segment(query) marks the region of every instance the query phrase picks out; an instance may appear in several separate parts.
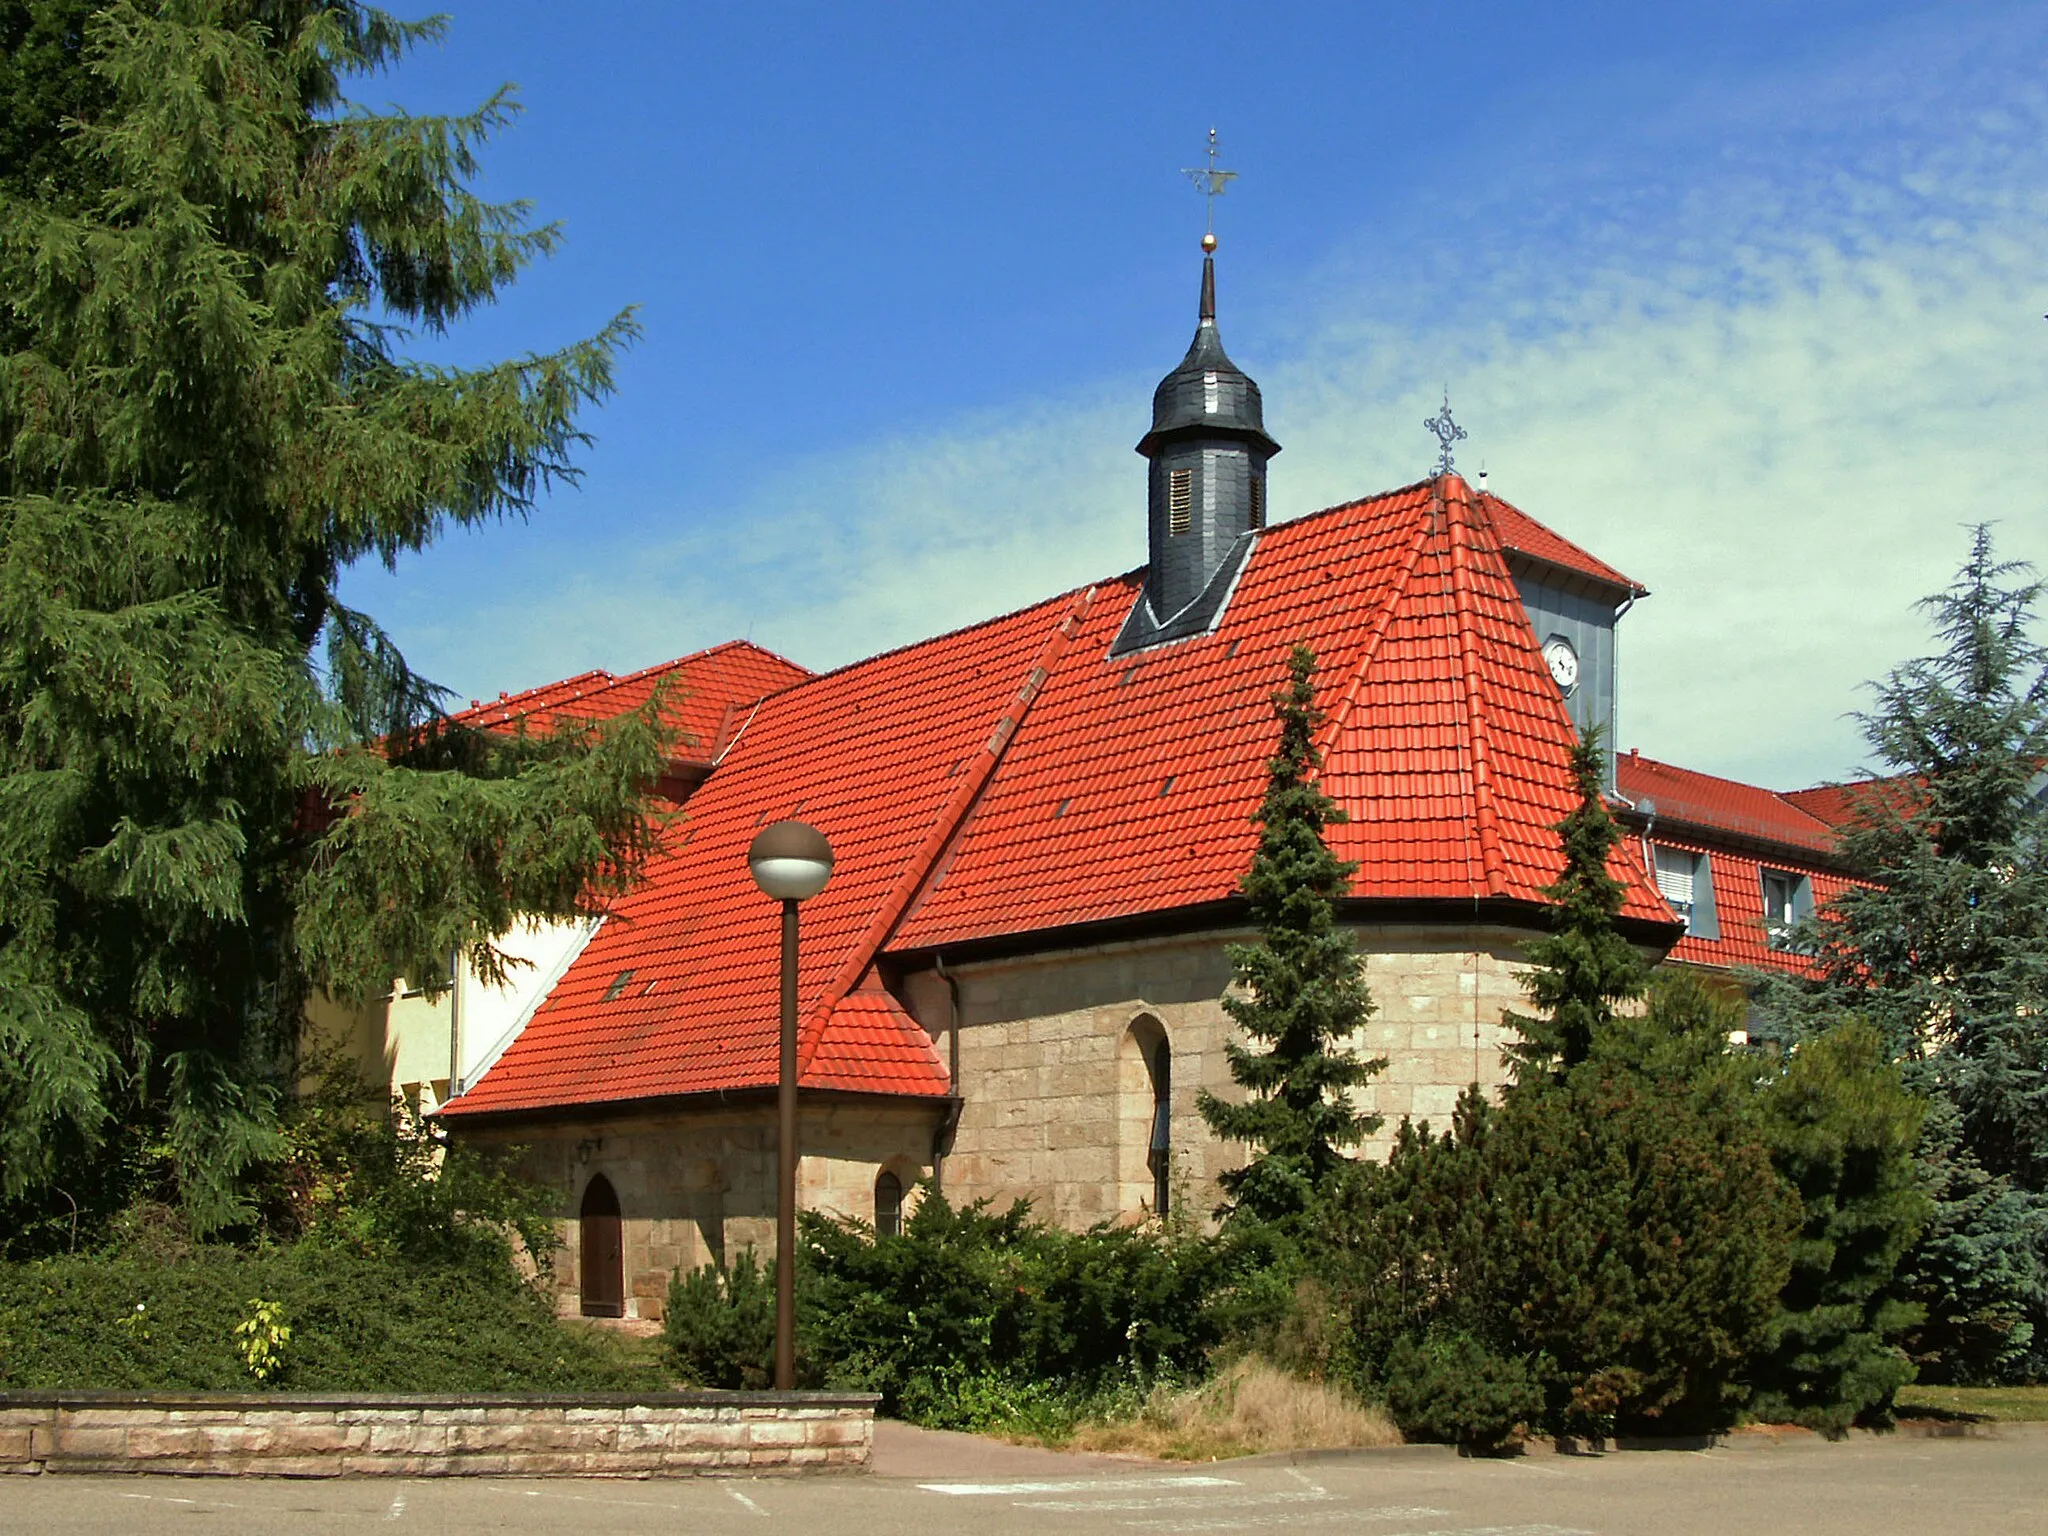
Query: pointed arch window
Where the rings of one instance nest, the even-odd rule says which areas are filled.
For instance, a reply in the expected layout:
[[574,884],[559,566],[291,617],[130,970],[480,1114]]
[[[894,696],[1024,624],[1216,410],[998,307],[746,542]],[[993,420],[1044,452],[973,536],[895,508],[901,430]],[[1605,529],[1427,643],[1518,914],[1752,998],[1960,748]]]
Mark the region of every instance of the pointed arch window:
[[890,1237],[900,1235],[902,1229],[903,1183],[899,1176],[885,1168],[876,1177],[874,1192],[874,1229],[877,1237]]
[[1171,1127],[1171,1052],[1169,1040],[1162,1033],[1149,1060],[1153,1105],[1147,1160],[1153,1181],[1153,1211],[1156,1216],[1164,1216],[1169,1208],[1172,1165]]

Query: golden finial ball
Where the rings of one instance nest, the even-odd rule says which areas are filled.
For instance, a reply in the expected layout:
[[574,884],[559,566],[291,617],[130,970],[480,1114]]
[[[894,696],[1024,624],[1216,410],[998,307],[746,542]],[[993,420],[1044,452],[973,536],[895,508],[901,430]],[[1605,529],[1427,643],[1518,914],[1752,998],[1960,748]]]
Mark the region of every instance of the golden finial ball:
[[1218,242],[1213,233],[1205,233],[1201,242],[1201,246],[1205,253],[1212,253],[1216,250]]

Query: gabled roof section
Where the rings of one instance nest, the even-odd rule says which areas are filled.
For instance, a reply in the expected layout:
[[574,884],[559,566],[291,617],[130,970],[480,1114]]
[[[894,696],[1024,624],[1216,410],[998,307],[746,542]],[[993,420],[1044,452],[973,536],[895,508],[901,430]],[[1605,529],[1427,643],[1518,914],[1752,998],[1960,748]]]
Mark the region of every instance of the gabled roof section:
[[1835,825],[1798,803],[1797,797],[1661,762],[1633,751],[1616,757],[1616,786],[1619,793],[1657,823],[1682,825],[1813,853],[1828,854],[1836,849],[1839,839]]
[[1495,531],[1499,546],[1511,556],[1521,556],[1574,574],[1636,597],[1647,595],[1648,589],[1499,497],[1483,491],[1477,497]]
[[[1232,900],[1249,863],[1275,728],[1270,700],[1297,639],[1318,652],[1327,786],[1353,818],[1330,835],[1338,854],[1361,862],[1352,894],[1367,901],[1502,897],[1534,902],[1563,866],[1553,825],[1576,803],[1567,764],[1574,731],[1543,663],[1483,505],[1455,474],[1279,525],[1263,535],[1215,632],[1135,656],[1109,658],[1106,647],[1139,589],[1135,576],[1108,589],[950,856],[890,947],[920,950]],[[1629,879],[1629,916],[1668,923],[1668,909],[1625,860],[1615,870]]]
[[1084,591],[840,670],[768,696],[696,796],[669,852],[649,867],[646,885],[621,901],[520,1036],[476,1086],[441,1111],[451,1116],[633,1101],[773,1086],[778,1074],[780,909],[756,890],[746,864],[747,845],[767,821],[798,816],[824,830],[835,849],[835,874],[823,893],[801,906],[801,1082],[806,1086],[939,1098],[951,1087],[929,1036],[874,983],[870,962],[933,858],[953,835],[1088,609]]
[[[777,909],[753,887],[744,852],[760,825],[797,816],[823,829],[836,850],[832,882],[802,908],[800,1076],[805,1086],[939,1099],[951,1089],[931,1041],[878,980],[877,958],[982,941],[1060,943],[1059,932],[1136,916],[1185,921],[1238,898],[1276,732],[1270,699],[1299,640],[1319,654],[1326,786],[1352,816],[1331,835],[1338,855],[1360,861],[1353,895],[1362,902],[1537,903],[1563,865],[1554,826],[1576,802],[1569,766],[1574,731],[1523,612],[1487,499],[1449,475],[1271,528],[1259,538],[1217,630],[1130,656],[1109,648],[1142,590],[1142,571],[780,689],[752,705],[643,888],[621,901],[517,1040],[448,1114],[518,1113],[768,1088],[777,1078]],[[1635,859],[1617,858],[1630,918],[1665,929],[1673,919]]]
[[560,720],[591,722],[613,718],[644,705],[658,685],[669,688],[668,722],[682,732],[681,757],[705,763],[715,759],[744,725],[746,714],[763,697],[813,677],[810,671],[748,641],[732,641],[624,676],[596,671],[478,705],[450,717],[460,723],[492,730],[524,729],[543,733]]

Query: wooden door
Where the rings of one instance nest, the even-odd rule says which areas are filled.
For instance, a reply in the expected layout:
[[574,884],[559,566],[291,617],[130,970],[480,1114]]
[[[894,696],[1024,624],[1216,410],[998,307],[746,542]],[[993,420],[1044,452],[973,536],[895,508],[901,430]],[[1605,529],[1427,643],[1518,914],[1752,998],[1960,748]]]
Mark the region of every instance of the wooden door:
[[624,1286],[621,1217],[616,1193],[604,1174],[593,1176],[586,1188],[580,1210],[581,1260],[581,1314],[594,1317],[620,1317],[624,1315]]

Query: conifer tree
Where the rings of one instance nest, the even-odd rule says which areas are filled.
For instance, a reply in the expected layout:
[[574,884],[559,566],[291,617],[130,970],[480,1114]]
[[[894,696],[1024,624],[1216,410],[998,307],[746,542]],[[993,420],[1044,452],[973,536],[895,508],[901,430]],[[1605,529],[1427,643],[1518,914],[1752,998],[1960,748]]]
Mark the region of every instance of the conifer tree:
[[1243,1102],[1229,1103],[1204,1090],[1198,1107],[1213,1133],[1252,1148],[1248,1165],[1221,1176],[1230,1211],[1282,1223],[1309,1210],[1347,1160],[1344,1153],[1380,1127],[1380,1118],[1359,1113],[1348,1095],[1385,1067],[1385,1058],[1364,1059],[1346,1045],[1374,1012],[1352,936],[1338,924],[1336,905],[1356,868],[1335,858],[1324,838],[1325,829],[1346,817],[1315,781],[1321,766],[1313,739],[1323,717],[1314,700],[1315,656],[1298,643],[1289,656],[1289,683],[1272,697],[1281,732],[1258,817],[1260,843],[1241,886],[1260,934],[1256,944],[1231,946],[1229,957],[1242,995],[1226,995],[1223,1008],[1247,1041],[1225,1045],[1232,1077],[1247,1093]]
[[1807,1039],[1853,1017],[1875,1025],[1911,1089],[1937,1100],[1920,1153],[1923,1180],[1937,1201],[1926,1238],[1904,1261],[1901,1273],[1930,1316],[1915,1342],[1932,1375],[1954,1377],[2040,1369],[2038,1341],[2031,1367],[2019,1356],[2048,1333],[2048,882],[2048,843],[2035,787],[2048,757],[2048,651],[2032,636],[2042,585],[2027,565],[1998,559],[1989,528],[1978,525],[1955,581],[1922,602],[1941,650],[1902,665],[1876,686],[1877,707],[1859,717],[1877,769],[1858,789],[1841,853],[1866,880],[1822,908],[1793,937],[1816,957],[1817,975],[1753,977],[1762,1032],[1789,1043]]
[[470,192],[477,146],[514,111],[503,91],[466,117],[418,117],[356,108],[345,88],[442,31],[345,0],[16,1],[0,22],[49,44],[6,76],[5,131],[39,153],[33,175],[0,175],[0,1196],[78,1198],[120,1164],[108,1139],[167,1149],[174,1188],[202,1227],[241,1213],[240,1176],[278,1148],[272,1113],[310,989],[371,1000],[400,975],[432,982],[457,950],[493,974],[493,941],[519,913],[569,916],[624,886],[660,834],[642,797],[668,750],[657,706],[604,728],[511,739],[456,729],[375,621],[337,601],[340,572],[365,557],[393,564],[448,530],[520,514],[548,483],[572,476],[578,408],[607,394],[630,316],[561,351],[470,370],[423,365],[402,356],[406,325],[445,330],[556,245],[557,231]]
[[1523,978],[1537,1015],[1505,1014],[1504,1021],[1522,1035],[1506,1052],[1517,1085],[1534,1085],[1562,1075],[1588,1058],[1594,1043],[1611,1026],[1618,1005],[1643,996],[1649,978],[1645,961],[1616,928],[1626,888],[1610,871],[1609,860],[1623,836],[1606,807],[1603,791],[1605,764],[1597,728],[1574,747],[1570,765],[1580,801],[1555,828],[1561,838],[1566,863],[1556,881],[1542,891],[1551,902],[1551,931],[1528,947],[1533,967]]

